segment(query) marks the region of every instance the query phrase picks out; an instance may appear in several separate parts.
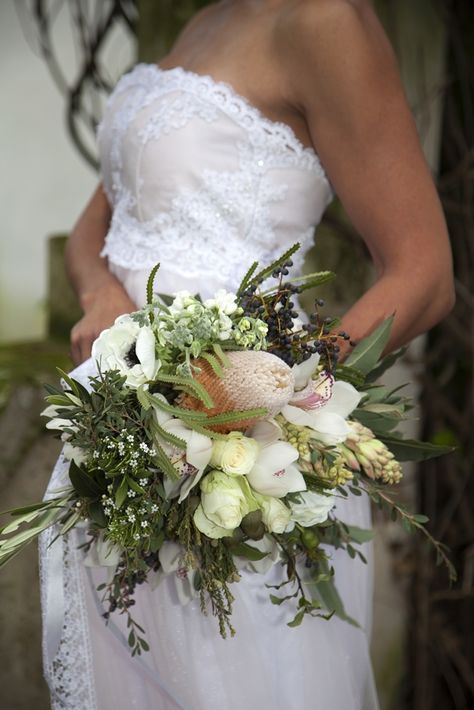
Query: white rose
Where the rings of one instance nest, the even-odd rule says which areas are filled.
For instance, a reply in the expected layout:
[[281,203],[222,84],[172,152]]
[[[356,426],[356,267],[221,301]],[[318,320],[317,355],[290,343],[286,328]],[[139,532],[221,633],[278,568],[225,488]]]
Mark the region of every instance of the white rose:
[[311,491],[307,491],[299,494],[299,502],[294,502],[290,503],[291,513],[291,521],[295,522],[304,527],[308,527],[325,522],[331,509],[334,505],[334,494],[324,495]]
[[262,521],[270,533],[282,534],[285,530],[290,521],[291,513],[290,509],[279,499],[269,496],[261,496],[257,495],[256,498],[262,513]]
[[199,505],[196,510],[193,517],[194,523],[200,532],[212,539],[219,539],[223,537],[227,537],[232,536],[234,530],[230,530],[217,525],[208,518],[204,513],[202,505]]
[[214,442],[211,459],[211,464],[221,469],[226,473],[230,475],[246,475],[251,471],[256,461],[259,451],[259,444],[253,439],[245,436],[239,432],[233,432],[228,437],[226,441],[218,440]]
[[92,357],[99,361],[100,370],[117,370],[126,377],[126,383],[131,387],[137,387],[154,378],[161,365],[160,361],[156,359],[155,346],[155,336],[150,326],[141,326],[128,315],[118,316],[112,327],[103,331],[93,344],[92,349]]
[[234,530],[240,525],[242,518],[250,512],[257,509],[258,505],[251,493],[246,479],[242,477],[232,477],[220,471],[215,470],[206,475],[201,481],[201,503],[204,514],[213,523],[227,530]]

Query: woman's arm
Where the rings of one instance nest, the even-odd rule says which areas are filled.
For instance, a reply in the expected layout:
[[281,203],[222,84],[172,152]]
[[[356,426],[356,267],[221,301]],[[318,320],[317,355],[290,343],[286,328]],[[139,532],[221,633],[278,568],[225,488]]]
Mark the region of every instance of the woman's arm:
[[101,186],[99,186],[80,217],[68,240],[65,257],[68,275],[77,294],[84,313],[83,317],[71,330],[71,355],[76,365],[90,357],[92,342],[104,328],[109,327],[118,315],[137,309],[120,283],[109,271],[106,260],[99,256],[109,226],[111,213],[109,204]]
[[448,313],[454,302],[451,254],[447,230],[439,198],[421,148],[413,118],[406,100],[393,50],[370,4],[366,2],[351,3],[345,0],[318,0],[301,4],[299,13],[293,16],[293,33],[287,35],[289,45],[286,52],[290,62],[288,74],[292,75],[292,100],[305,115],[313,142],[333,186],[354,225],[368,245],[377,273],[377,281],[343,318],[342,326],[355,341],[366,335],[386,316],[396,313],[388,350],[393,350],[434,325]]

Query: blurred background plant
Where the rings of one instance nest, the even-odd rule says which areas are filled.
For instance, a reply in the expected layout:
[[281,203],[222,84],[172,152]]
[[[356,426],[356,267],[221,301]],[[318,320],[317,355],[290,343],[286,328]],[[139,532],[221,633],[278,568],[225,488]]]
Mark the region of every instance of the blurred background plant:
[[[426,155],[437,183],[449,226],[456,271],[457,305],[447,319],[409,349],[401,369],[392,375],[397,384],[411,378],[420,387],[420,421],[409,424],[429,439],[458,446],[457,455],[425,462],[407,476],[402,496],[430,517],[431,532],[450,546],[460,579],[451,589],[445,574],[436,567],[429,551],[418,539],[404,536],[390,523],[377,519],[374,657],[383,710],[469,710],[474,707],[474,565],[473,387],[474,161],[474,13],[472,0],[378,0],[374,4],[397,52],[401,73]],[[155,62],[166,53],[183,24],[207,0],[18,0],[14,7],[32,49],[42,56],[64,101],[65,121],[70,139],[82,158],[93,170],[97,169],[94,135],[106,98],[118,78],[136,60]],[[45,436],[38,417],[41,401],[40,382],[54,377],[54,366],[68,367],[68,332],[80,313],[64,273],[62,254],[65,236],[53,236],[48,243],[48,286],[46,335],[43,339],[0,346],[0,433],[0,494],[5,506],[26,495],[40,497],[59,446]],[[47,696],[41,679],[37,598],[30,592],[36,580],[34,551],[0,581],[5,598],[0,618],[3,629],[4,660],[0,675],[5,694],[4,709],[47,708]],[[337,283],[319,294],[328,301],[328,312],[340,313],[365,290],[373,275],[366,248],[336,198],[317,230],[317,246],[309,255],[307,268],[329,268],[339,273]],[[63,46],[56,38],[65,36],[74,49],[74,61],[63,62]]]

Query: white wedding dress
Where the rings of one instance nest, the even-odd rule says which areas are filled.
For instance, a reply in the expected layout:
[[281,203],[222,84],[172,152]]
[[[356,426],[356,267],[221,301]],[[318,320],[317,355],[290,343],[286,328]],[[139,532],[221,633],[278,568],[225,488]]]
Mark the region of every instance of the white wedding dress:
[[[289,126],[269,120],[226,84],[179,68],[165,70],[143,63],[121,78],[110,98],[98,134],[103,183],[114,213],[103,253],[136,304],[143,304],[147,275],[156,262],[162,263],[155,288],[168,294],[183,288],[206,297],[218,288],[234,289],[253,260],[265,264],[298,240],[303,247],[295,259],[295,272],[312,242],[314,228],[334,194],[315,151],[301,144]],[[107,567],[84,565],[84,552],[77,547],[84,539],[84,530],[77,530],[51,544],[55,530],[43,534],[40,545],[44,640],[44,665],[54,710],[244,710],[374,710],[378,707],[369,656],[369,641],[372,594],[371,547],[366,545],[367,566],[340,551],[332,555],[338,586],[349,614],[359,621],[360,629],[334,618],[330,621],[308,618],[295,630],[286,625],[295,611],[270,604],[265,586],[283,580],[282,566],[276,566],[264,577],[245,570],[239,583],[231,585],[235,598],[233,622],[238,634],[223,641],[214,618],[202,616],[198,599],[183,607],[178,601],[174,576],[167,577],[153,592],[147,584],[137,587],[134,616],[145,628],[151,652],[131,658],[122,616],[112,614],[106,627],[96,586],[108,576]],[[370,528],[369,504],[365,498],[338,501],[338,514],[346,522]],[[46,495],[66,482],[68,464],[60,457]],[[95,370],[90,359],[72,374],[82,382]]]

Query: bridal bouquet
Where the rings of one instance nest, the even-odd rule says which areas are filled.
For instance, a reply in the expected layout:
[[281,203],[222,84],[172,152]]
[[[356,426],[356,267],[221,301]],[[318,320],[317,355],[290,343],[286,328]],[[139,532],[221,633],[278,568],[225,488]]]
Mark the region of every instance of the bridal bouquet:
[[[141,628],[131,616],[135,586],[145,582],[154,587],[171,574],[183,604],[198,596],[204,614],[211,608],[223,636],[232,629],[232,584],[238,582],[243,567],[264,574],[275,564],[283,565],[287,576],[269,597],[272,604],[294,603],[297,612],[289,626],[299,625],[305,615],[346,618],[331,564],[331,547],[365,560],[358,546],[371,538],[370,531],[344,524],[344,499],[367,494],[376,505],[387,509],[409,529],[418,528],[430,537],[423,524],[428,518],[408,512],[389,491],[403,477],[400,462],[442,454],[445,448],[403,438],[395,429],[412,405],[398,390],[391,390],[377,382],[398,355],[381,357],[390,332],[390,317],[355,347],[344,364],[338,364],[339,343],[350,336],[337,330],[337,321],[321,316],[322,301],[318,299],[308,321],[304,323],[295,307],[295,296],[334,277],[329,271],[293,278],[289,275],[297,245],[261,271],[254,262],[235,294],[221,290],[207,301],[183,291],[170,298],[153,294],[156,266],[148,282],[146,307],[120,318],[94,342],[92,354],[97,363],[97,374],[90,377],[87,388],[63,372],[63,390],[48,387],[47,428],[61,431],[71,484],[39,504],[13,510],[14,521],[0,531],[0,563],[5,563],[48,527],[55,525],[59,536],[80,525],[89,533],[85,551],[113,570],[108,582],[100,586],[105,619],[115,610],[128,616],[129,642],[133,655],[149,649]],[[449,564],[442,546],[430,538],[442,560]]]

